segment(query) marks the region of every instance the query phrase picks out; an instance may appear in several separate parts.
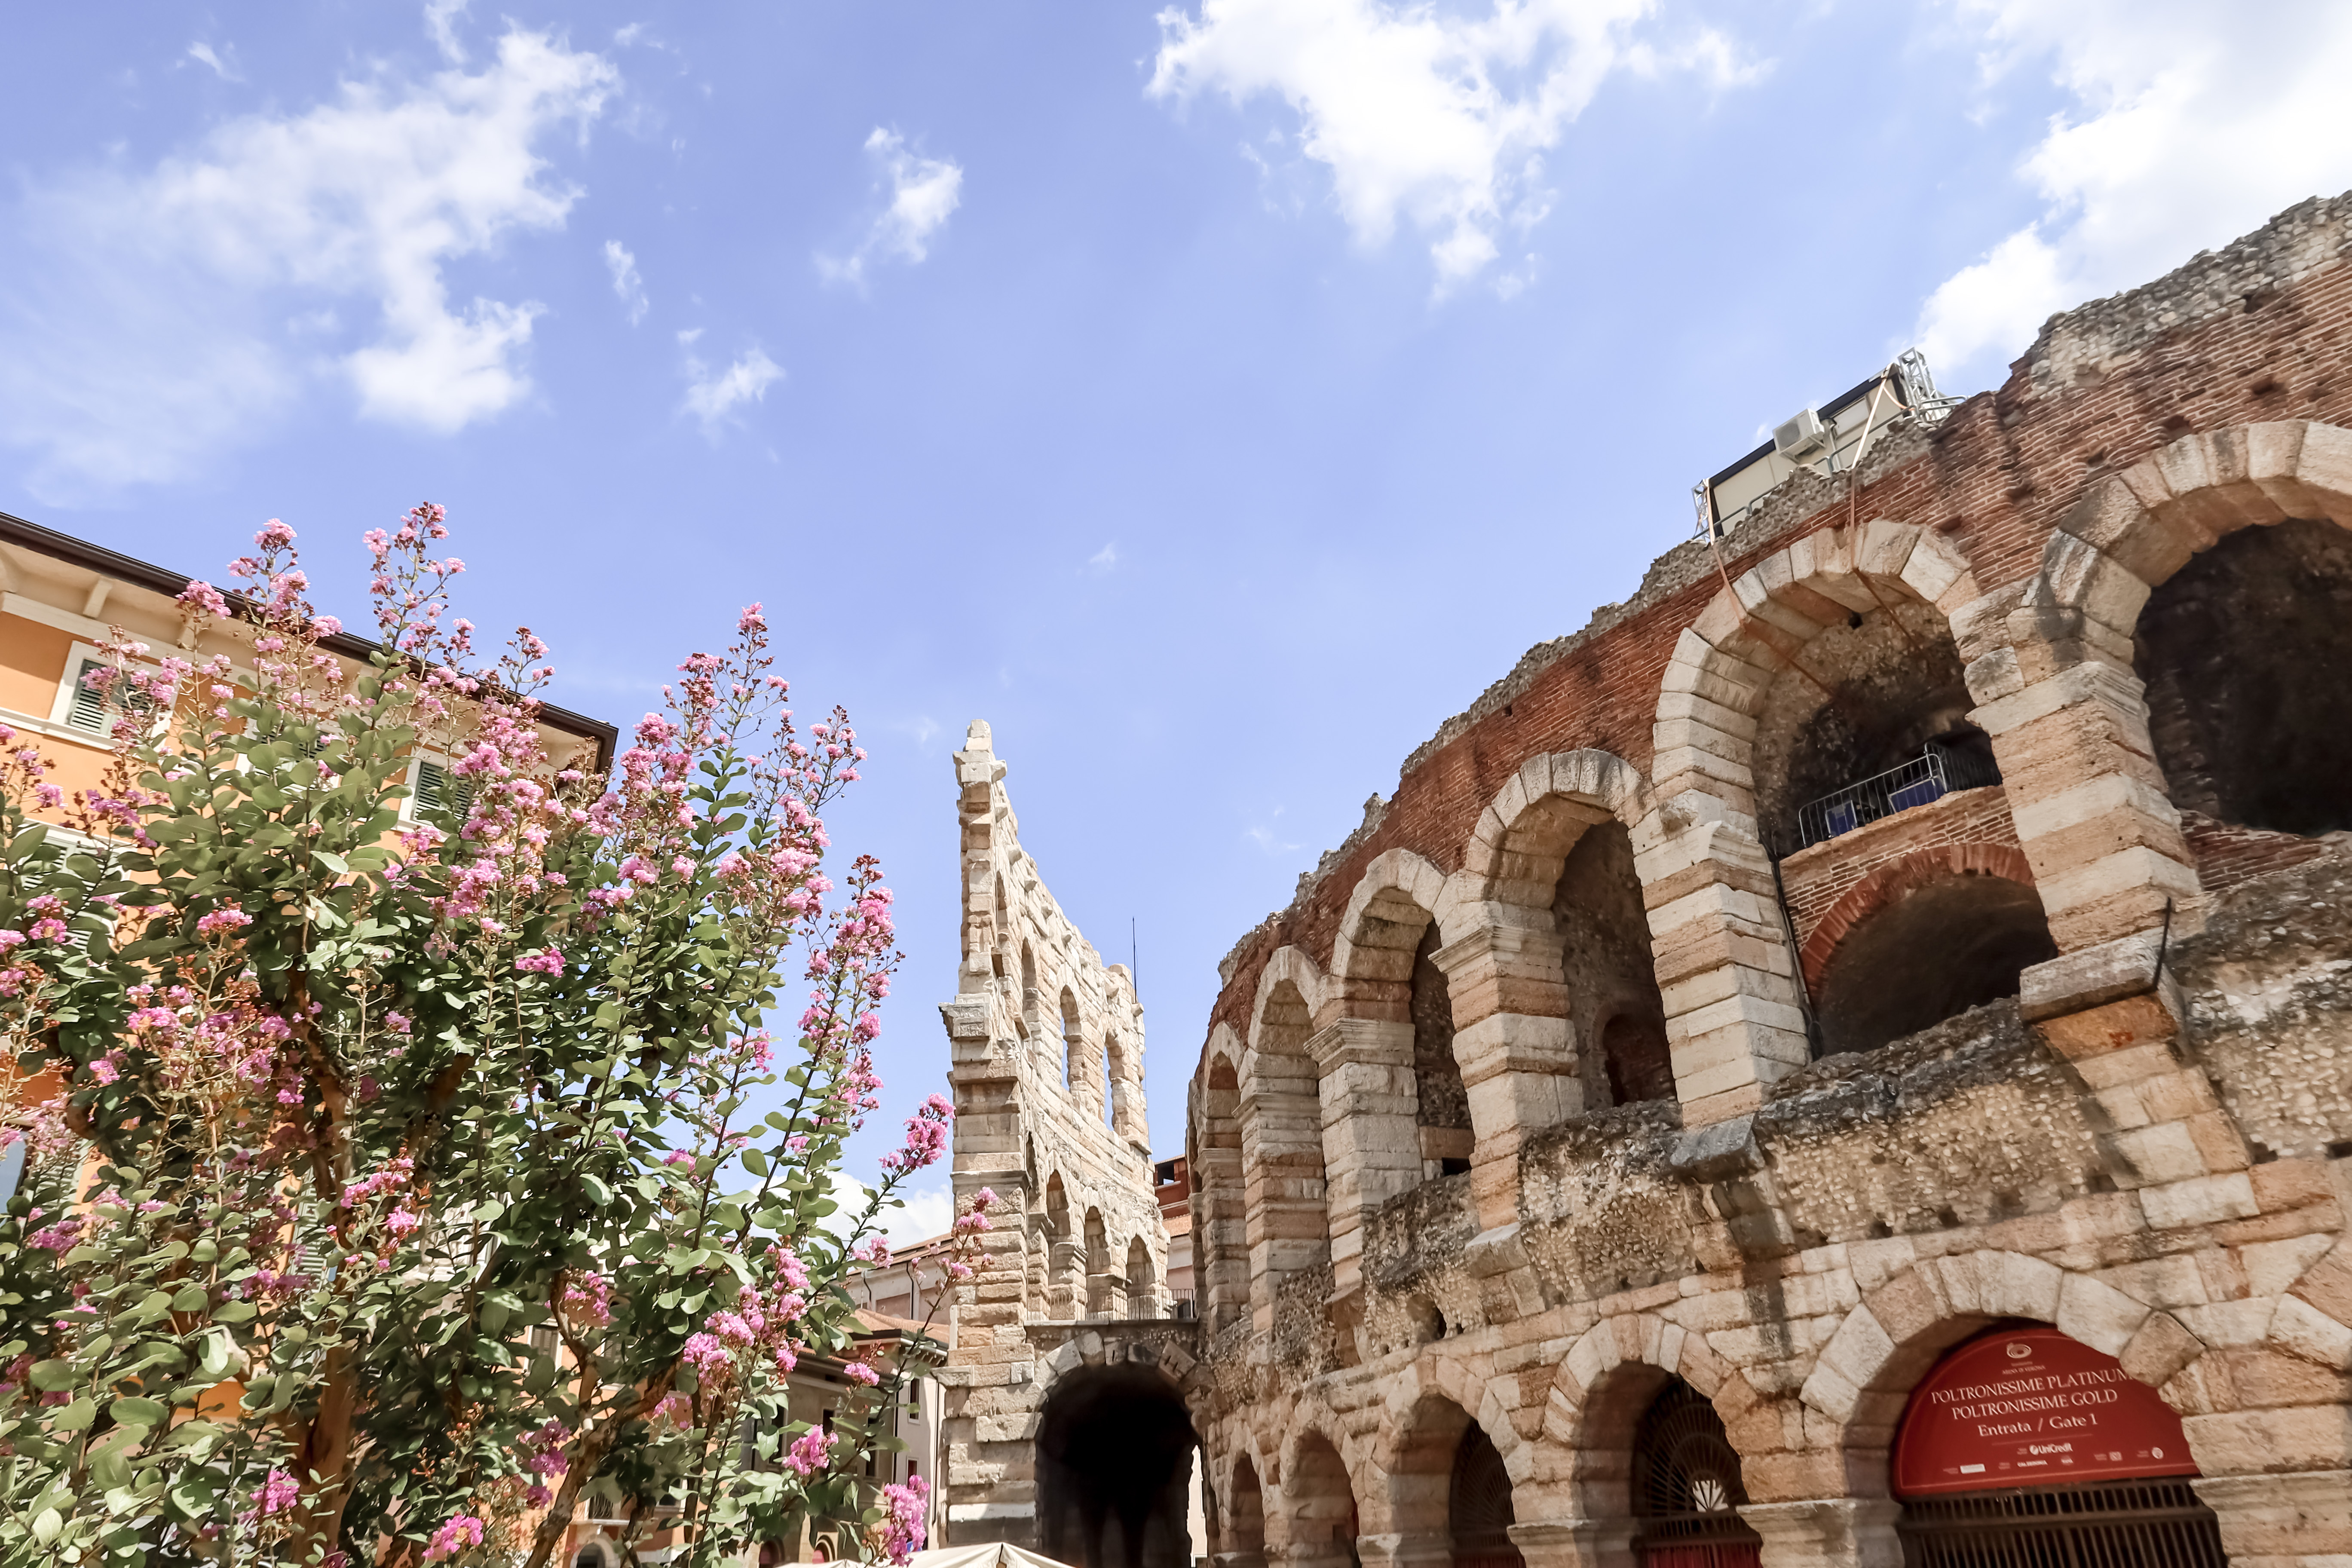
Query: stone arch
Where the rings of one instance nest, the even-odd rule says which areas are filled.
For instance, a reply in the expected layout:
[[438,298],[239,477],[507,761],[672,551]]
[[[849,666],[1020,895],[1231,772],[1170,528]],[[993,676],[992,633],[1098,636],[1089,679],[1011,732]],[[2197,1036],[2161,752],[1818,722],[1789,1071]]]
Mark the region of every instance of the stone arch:
[[1125,1283],[1129,1316],[1138,1317],[1152,1315],[1151,1309],[1156,1303],[1158,1285],[1150,1250],[1143,1237],[1139,1235],[1130,1238],[1127,1248]]
[[1287,1568],[1336,1568],[1356,1563],[1356,1538],[1362,1533],[1361,1506],[1365,1492],[1358,1479],[1359,1468],[1345,1446],[1331,1436],[1338,1424],[1311,1417],[1295,1420],[1279,1450],[1280,1495],[1279,1556]]
[[1881,864],[1842,898],[1806,941],[1801,955],[1823,1054],[1872,1049],[1981,1005],[2018,994],[2023,971],[2057,957],[2028,863],[2020,849],[2001,844],[1927,845]]
[[1239,1063],[1238,1125],[1250,1310],[1261,1329],[1272,1328],[1276,1291],[1292,1274],[1318,1266],[1328,1257],[1329,1198],[1318,1069],[1309,1048],[1316,1006],[1325,990],[1322,974],[1298,948],[1285,946],[1273,955],[1257,983],[1249,1030],[1250,1047]]
[[1247,1310],[1249,1268],[1239,1068],[1244,1047],[1230,1024],[1218,1023],[1203,1053],[1202,1070],[1193,1089],[1189,1163],[1200,1311],[1213,1334]]
[[1037,1452],[1039,1544],[1063,1560],[1106,1568],[1139,1560],[1145,1568],[1187,1568],[1186,1501],[1198,1436],[1177,1379],[1156,1362],[1140,1355],[1109,1356],[1096,1335],[1087,1334],[1066,1341],[1045,1363],[1052,1374],[1040,1391]]
[[1424,924],[1434,921],[1442,942],[1450,942],[1464,934],[1467,923],[1442,872],[1419,853],[1400,847],[1375,857],[1359,879],[1343,911],[1328,972],[1336,990],[1352,1001],[1360,982],[1397,984],[1408,979],[1411,953]]
[[1800,1402],[1832,1423],[1844,1470],[1861,1496],[1887,1494],[1886,1452],[1912,1388],[1946,1350],[1990,1324],[2010,1318],[2042,1322],[2118,1360],[2129,1374],[2158,1388],[2177,1409],[2197,1401],[2195,1380],[2182,1377],[2208,1347],[2175,1317],[2093,1277],[2021,1253],[1985,1249],[1918,1261],[1864,1295],[1831,1336],[1799,1394]]
[[1759,831],[1753,756],[1758,721],[1776,678],[1801,666],[1805,647],[1827,628],[1882,612],[1899,622],[1901,601],[1928,606],[1946,622],[1981,595],[1967,562],[1949,542],[1927,530],[1879,518],[1863,526],[1825,528],[1771,552],[1723,587],[1679,638],[1662,681],[1654,731],[1652,778],[1660,820],[1638,858],[1668,1011],[1668,1037],[1685,1121],[1706,1123],[1754,1108],[1767,1085],[1807,1062],[1811,1055],[1795,969]]
[[1265,1562],[1266,1526],[1264,1490],[1252,1457],[1246,1452],[1238,1453],[1228,1468],[1224,1485],[1213,1489],[1213,1495],[1221,1500],[1219,1539],[1220,1554],[1229,1554],[1237,1559],[1241,1568],[1256,1568]]
[[2158,928],[2168,905],[2200,898],[2202,889],[2148,731],[2145,690],[2134,663],[2133,632],[2150,595],[2200,552],[2243,529],[2296,520],[2324,520],[2352,528],[2352,432],[2315,421],[2263,422],[2185,437],[2093,485],[2047,539],[2040,569],[2012,606],[1996,597],[1981,605],[1982,617],[2008,635],[1970,664],[1970,682],[2002,752],[2043,757],[2028,800],[2020,795],[2021,837],[2061,950],[2071,952]]
[[1465,1387],[1467,1404],[1444,1384],[1445,1380],[1425,1376],[1411,1380],[1419,1391],[1401,1390],[1383,1422],[1381,1451],[1371,1460],[1371,1472],[1386,1481],[1370,1497],[1374,1529],[1395,1542],[1399,1560],[1442,1560],[1452,1551],[1450,1489],[1456,1458],[1466,1435],[1474,1428],[1501,1454],[1515,1493],[1528,1478],[1527,1447],[1508,1420],[1489,1405],[1485,1385],[1473,1379]]
[[1633,831],[1654,831],[1649,786],[1638,770],[1610,752],[1586,749],[1532,757],[1500,788],[1481,815],[1465,851],[1463,873],[1468,897],[1524,908],[1548,908],[1561,864],[1587,826],[1612,817]]
[[1079,1091],[1082,1079],[1085,1050],[1079,1005],[1072,990],[1065,985],[1060,994],[1060,1005],[1063,1045],[1060,1077],[1061,1087],[1074,1094]]

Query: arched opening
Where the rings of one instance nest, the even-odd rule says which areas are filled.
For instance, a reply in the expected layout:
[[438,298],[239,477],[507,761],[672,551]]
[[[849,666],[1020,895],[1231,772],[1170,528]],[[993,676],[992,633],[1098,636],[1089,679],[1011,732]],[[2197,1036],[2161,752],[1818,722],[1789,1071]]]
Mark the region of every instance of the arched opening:
[[1524,1558],[1507,1532],[1516,1521],[1510,1480],[1499,1450],[1480,1426],[1471,1422],[1457,1446],[1449,1483],[1448,1506],[1453,1568],[1524,1568]]
[[1336,1447],[1319,1433],[1309,1431],[1300,1436],[1296,1453],[1282,1484],[1287,1546],[1285,1563],[1299,1568],[1359,1568],[1360,1561],[1357,1542],[1360,1530],[1359,1510],[1346,1466]]
[[1040,1545],[1047,1556],[1085,1568],[1190,1568],[1188,1496],[1196,1436],[1182,1401],[1170,1381],[1156,1369],[1126,1363],[1075,1371],[1057,1384],[1042,1411],[1037,1440],[1037,1502]]
[[1189,1168],[1193,1184],[1192,1217],[1200,1311],[1213,1335],[1246,1309],[1248,1286],[1247,1236],[1244,1190],[1238,1077],[1231,1058],[1220,1053],[1211,1055],[1200,1100],[1196,1141]]
[[1665,1008],[1658,984],[1643,893],[1629,832],[1614,819],[1583,826],[1563,861],[1551,909],[1562,941],[1563,969],[1570,993],[1570,1016],[1585,1046],[1581,1073],[1592,1108],[1675,1097],[1665,1022]]
[[1077,1004],[1072,992],[1066,987],[1060,996],[1064,1050],[1060,1076],[1064,1088],[1075,1093],[1080,1088],[1083,1068],[1084,1047]]
[[[2157,1568],[2227,1568],[2217,1519],[2189,1485],[2196,1474],[2180,1418],[2151,1387],[2132,1378],[2116,1360],[2053,1329],[2021,1323],[1991,1330],[1949,1352],[1915,1388],[1897,1431],[1892,1463],[1893,1489],[1904,1506],[1895,1528],[1912,1568],[2071,1568],[2077,1564],[2147,1564]],[[1988,1384],[2023,1396],[2007,1401],[2028,1408],[2013,1419],[1990,1418],[1983,1406]]]
[[1129,1315],[1136,1317],[1150,1315],[1156,1301],[1155,1279],[1150,1253],[1141,1237],[1131,1238],[1128,1249],[1125,1281]]
[[2022,969],[2057,956],[2038,893],[2031,887],[2003,877],[1961,872],[1933,876],[1902,889],[1845,933],[1828,960],[1814,994],[1823,1054],[1870,1050],[1988,1003],[2018,994]]
[[2352,827],[2352,532],[2326,521],[2296,521],[2236,531],[2197,555],[2151,594],[2138,618],[2134,659],[2147,688],[2150,735],[2175,806],[2214,822],[2307,837]]
[[1233,1568],[1258,1568],[1265,1561],[1265,1534],[1263,1492],[1255,1464],[1246,1454],[1236,1459],[1229,1492],[1222,1510],[1222,1554],[1233,1558]]
[[1752,754],[1758,819],[1767,847],[1780,857],[1957,791],[2000,783],[1989,739],[1967,719],[1974,705],[1949,627],[1934,607],[1888,593],[1884,605],[1820,631],[1767,688],[1759,710]]
[[1736,1512],[1747,1500],[1738,1458],[1711,1402],[1681,1378],[1670,1376],[1643,1413],[1633,1437],[1629,1495],[1635,1524],[1633,1542],[1640,1568],[1756,1568],[1760,1562],[1760,1539]]
[[1409,1005],[1413,1035],[1416,1119],[1426,1174],[1462,1173],[1469,1170],[1473,1138],[1467,1092],[1453,1047],[1455,1030],[1447,979],[1433,957],[1442,942],[1433,919],[1427,924],[1413,952]]
[[1262,1005],[1250,1059],[1251,1081],[1240,1102],[1250,1301],[1262,1321],[1270,1327],[1274,1291],[1286,1279],[1328,1259],[1329,1228],[1321,1103],[1317,1068],[1306,1047],[1313,1025],[1304,995],[1294,982],[1282,978],[1268,989]]

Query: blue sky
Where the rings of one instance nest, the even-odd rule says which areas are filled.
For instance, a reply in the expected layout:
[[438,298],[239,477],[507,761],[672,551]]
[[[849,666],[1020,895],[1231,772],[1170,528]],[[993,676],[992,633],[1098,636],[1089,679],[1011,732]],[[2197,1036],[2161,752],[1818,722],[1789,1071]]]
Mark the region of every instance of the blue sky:
[[429,497],[448,506],[478,621],[530,624],[555,645],[562,702],[627,723],[685,651],[720,644],[740,603],[766,602],[803,708],[846,702],[874,756],[835,842],[885,857],[909,960],[885,1034],[889,1122],[938,1084],[957,943],[950,750],[972,717],[991,720],[1026,842],[1078,924],[1116,959],[1139,923],[1154,1140],[1173,1152],[1219,958],[1393,782],[1401,758],[1537,642],[1573,630],[1691,529],[1689,489],[1784,418],[1923,342],[1948,392],[1992,385],[2047,312],[2145,280],[2303,197],[2352,186],[2337,97],[2352,60],[2352,18],[2339,7],[2055,0],[1748,7],[1662,0],[1225,0],[666,5],[435,4],[58,7],[19,15],[0,212],[0,508],[201,575],[275,515],[301,531],[328,610],[361,608],[359,532]]

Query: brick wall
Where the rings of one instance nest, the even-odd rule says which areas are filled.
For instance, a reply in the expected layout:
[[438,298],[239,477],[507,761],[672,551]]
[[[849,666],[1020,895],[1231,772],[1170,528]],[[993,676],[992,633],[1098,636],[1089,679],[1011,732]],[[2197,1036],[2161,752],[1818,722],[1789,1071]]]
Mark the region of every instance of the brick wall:
[[[2052,319],[1999,390],[1972,396],[1933,431],[1901,430],[1881,440],[1849,497],[1844,479],[1801,474],[1784,485],[1725,543],[1722,562],[1694,540],[1659,558],[1631,601],[1601,609],[1583,631],[1532,648],[1515,669],[1406,759],[1394,795],[1305,879],[1294,901],[1242,939],[1222,966],[1225,983],[1202,1035],[1223,1021],[1245,1035],[1258,973],[1274,952],[1291,943],[1327,963],[1347,900],[1370,860],[1390,848],[1412,848],[1447,874],[1458,868],[1480,811],[1528,757],[1590,747],[1612,752],[1646,773],[1661,679],[1676,638],[1727,580],[1803,533],[1878,516],[1937,530],[1964,553],[1985,591],[2029,579],[2056,523],[2095,482],[2185,434],[2256,421],[2305,418],[2352,426],[2352,195],[2304,202],[2254,234],[2147,286]],[[2236,875],[2235,845],[2215,864]]]
[[1785,858],[1780,868],[1798,947],[1802,950],[1832,907],[1879,868],[1926,847],[1985,843],[2015,848],[2018,841],[2003,790],[1995,786],[1955,793],[1927,805],[1909,809]]

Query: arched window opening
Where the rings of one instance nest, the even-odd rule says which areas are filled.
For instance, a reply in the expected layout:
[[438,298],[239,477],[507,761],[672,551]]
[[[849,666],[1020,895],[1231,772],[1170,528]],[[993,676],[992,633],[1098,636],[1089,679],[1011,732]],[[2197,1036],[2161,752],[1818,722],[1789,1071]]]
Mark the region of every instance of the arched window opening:
[[1871,1050],[1980,1005],[2018,994],[2022,969],[2057,956],[2038,893],[2031,887],[1990,874],[1952,873],[1929,879],[1896,895],[1849,931],[1829,959],[1814,994],[1823,1055]]
[[1553,900],[1553,914],[1562,940],[1563,969],[1570,993],[1570,1016],[1583,1045],[1582,1074],[1589,1106],[1599,1107],[1675,1097],[1665,1029],[1665,1009],[1656,979],[1646,912],[1630,836],[1622,823],[1612,820],[1584,827],[1565,858]]
[[1511,1484],[1502,1456],[1483,1428],[1474,1422],[1467,1426],[1457,1447],[1449,1481],[1448,1508],[1453,1568],[1524,1568],[1524,1558],[1507,1533],[1515,1520]]
[[2324,521],[2296,521],[2234,532],[2190,561],[2152,594],[2138,617],[2135,660],[2147,687],[2150,734],[2174,804],[2185,813],[2239,826],[2310,837],[2352,827],[2352,532]]
[[1782,856],[1951,793],[2000,783],[1989,739],[1967,717],[1974,705],[1966,687],[1961,660],[1946,622],[1930,605],[1890,598],[1888,605],[1820,632],[1766,690],[1752,751],[1759,824],[1768,847]]
[[1264,1561],[1265,1541],[1263,1489],[1253,1460],[1245,1454],[1235,1462],[1230,1490],[1222,1511],[1223,1549],[1238,1560],[1237,1568],[1259,1568]]
[[1058,1171],[1046,1181],[1045,1213],[1047,1264],[1045,1285],[1049,1314],[1055,1320],[1067,1321],[1078,1316],[1084,1259],[1082,1244],[1073,1230],[1068,1198]]
[[1075,1092],[1080,1086],[1083,1057],[1085,1053],[1077,1004],[1072,992],[1066,987],[1062,991],[1060,1000],[1062,1016],[1064,1046],[1061,1076],[1064,1088]]
[[[1904,1508],[1895,1523],[1906,1563],[1924,1568],[2043,1568],[2069,1564],[2150,1564],[2157,1568],[2227,1568],[2217,1518],[2189,1485],[2200,1470],[2190,1457],[2181,1419],[2151,1387],[2130,1377],[2115,1359],[2048,1327],[2014,1325],[1994,1329],[1950,1352],[1916,1387],[1897,1431],[1890,1476]],[[1987,1384],[2095,1390],[2093,1397],[2074,1399],[2057,1426],[2054,1422],[1984,1422],[1970,1408]]]
[[1738,1458],[1712,1404],[1680,1377],[1670,1377],[1644,1413],[1633,1439],[1631,1489],[1637,1559],[1643,1568],[1756,1568],[1760,1562],[1760,1539],[1736,1510],[1748,1502]]
[[1415,1083],[1418,1098],[1416,1117],[1425,1172],[1430,1174],[1466,1173],[1473,1140],[1467,1093],[1453,1047],[1455,1030],[1447,979],[1433,956],[1441,944],[1435,921],[1429,921],[1414,952],[1411,979],[1410,1015],[1413,1031]]
[[1193,1157],[1189,1163],[1198,1311],[1214,1333],[1246,1310],[1248,1286],[1246,1226],[1237,1073],[1231,1059],[1222,1053],[1211,1056],[1201,1099]]
[[1037,1500],[1040,1544],[1047,1556],[1085,1568],[1190,1568],[1188,1503],[1195,1436],[1186,1409],[1173,1384],[1156,1369],[1123,1363],[1077,1370],[1058,1383],[1042,1412],[1037,1438]]

